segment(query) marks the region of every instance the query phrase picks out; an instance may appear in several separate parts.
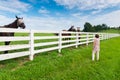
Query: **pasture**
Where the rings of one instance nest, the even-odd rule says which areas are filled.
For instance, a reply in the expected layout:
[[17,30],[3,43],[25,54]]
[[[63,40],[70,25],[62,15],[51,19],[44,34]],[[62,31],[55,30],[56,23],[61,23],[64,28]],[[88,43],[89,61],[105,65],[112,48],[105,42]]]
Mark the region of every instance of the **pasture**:
[[[33,57],[35,57],[33,61],[29,61],[29,58],[27,57],[18,58],[9,60],[3,61],[0,62],[0,80],[120,80],[120,69],[119,71],[120,63],[120,45],[119,47],[120,41],[120,37],[116,37],[108,40],[105,40],[101,41],[101,48],[100,57],[100,61],[91,61],[91,56],[92,44],[88,45],[89,46],[83,45],[78,46],[78,48],[73,47],[62,49],[61,55],[58,55],[58,54],[57,50],[46,52],[41,53],[43,54],[38,54]],[[13,42],[13,44],[16,44],[16,42]]]
[[[13,37],[14,36],[5,37],[7,36],[0,37],[0,52],[1,50],[0,60],[3,60],[15,58],[24,56],[28,56],[29,55],[30,60],[33,60],[34,59],[34,55],[39,53],[53,50],[58,50],[60,53],[63,48],[67,48],[73,46],[75,46],[77,49],[78,45],[80,45],[84,44],[89,45],[87,44],[93,42],[94,37],[96,33],[84,32],[67,32],[59,31],[61,32],[55,31],[48,31],[32,30],[25,30],[9,29],[3,29],[3,27],[0,31],[0,32],[4,32],[8,33],[17,32],[15,33],[20,35],[16,35]],[[116,34],[111,34],[101,33],[97,33],[100,35],[100,39],[102,40],[112,38],[120,35]],[[13,42],[9,45],[5,45],[3,44],[4,40],[6,43],[10,41]],[[59,34],[58,36],[54,34],[57,34],[55,33]],[[3,54],[3,53],[7,53],[8,54]],[[25,33],[27,34],[22,34]],[[65,40],[66,39],[68,40]]]
[[111,33],[120,33],[120,30],[110,29],[108,30],[104,30],[100,32]]

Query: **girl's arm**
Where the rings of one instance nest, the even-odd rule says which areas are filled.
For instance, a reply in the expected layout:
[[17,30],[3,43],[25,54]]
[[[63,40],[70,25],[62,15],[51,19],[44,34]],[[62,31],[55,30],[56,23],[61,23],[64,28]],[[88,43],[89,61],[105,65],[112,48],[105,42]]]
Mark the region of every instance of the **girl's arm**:
[[96,39],[94,39],[93,45],[93,49],[95,47],[96,43]]

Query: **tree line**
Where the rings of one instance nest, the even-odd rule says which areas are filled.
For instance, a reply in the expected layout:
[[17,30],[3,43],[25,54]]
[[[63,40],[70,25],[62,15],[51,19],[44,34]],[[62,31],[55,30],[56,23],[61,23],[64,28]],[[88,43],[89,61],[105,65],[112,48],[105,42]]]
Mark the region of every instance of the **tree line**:
[[84,27],[83,31],[86,32],[98,32],[104,30],[114,29],[119,30],[120,28],[120,27],[111,27],[105,24],[93,25],[92,25],[88,22],[87,21],[84,25]]

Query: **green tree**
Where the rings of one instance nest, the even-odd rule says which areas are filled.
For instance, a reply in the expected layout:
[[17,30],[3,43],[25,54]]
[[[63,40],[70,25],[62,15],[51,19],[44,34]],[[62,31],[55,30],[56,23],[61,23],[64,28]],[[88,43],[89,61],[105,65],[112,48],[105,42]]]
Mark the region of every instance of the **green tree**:
[[108,26],[106,24],[102,24],[102,30],[107,30],[108,28]]
[[89,22],[87,22],[84,24],[84,28],[83,31],[86,32],[98,32],[102,30],[106,30],[111,28],[109,27],[105,24],[101,24],[92,26]]
[[120,35],[120,25],[118,28],[118,32]]
[[93,32],[94,30],[92,26],[89,22],[87,22],[84,24],[84,28],[83,31],[86,32]]

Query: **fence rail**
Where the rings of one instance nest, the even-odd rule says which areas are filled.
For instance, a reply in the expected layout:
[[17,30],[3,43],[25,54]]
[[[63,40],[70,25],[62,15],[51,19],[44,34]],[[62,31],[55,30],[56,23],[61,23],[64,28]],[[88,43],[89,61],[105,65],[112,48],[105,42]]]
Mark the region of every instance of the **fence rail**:
[[[72,47],[70,46],[75,46],[76,48],[80,45],[84,44],[88,45],[89,43],[93,42],[94,36],[96,33],[92,33],[88,32],[67,32],[59,31],[61,32],[53,31],[48,31],[32,30],[26,30],[12,29],[0,28],[0,33],[4,32],[8,33],[9,32],[13,32],[21,34],[23,34],[22,36],[9,36],[11,37],[4,36],[0,36],[0,43],[4,43],[2,42],[9,41],[13,41],[11,42],[18,41],[23,42],[22,44],[18,44],[2,45],[0,44],[0,50],[1,52],[0,57],[0,61],[9,59],[16,58],[24,56],[29,56],[30,60],[33,60],[34,57],[33,56],[38,53],[54,50],[58,50],[59,54],[63,48]],[[111,38],[120,36],[119,34],[103,33],[97,33],[98,34],[100,35],[100,40],[110,39]],[[2,54],[3,51],[5,51],[8,50],[10,51],[13,50],[13,52],[6,54]],[[37,35],[37,36],[34,34],[45,34],[46,33],[47,35]],[[63,34],[72,34],[68,36],[66,35],[65,37]],[[29,34],[26,36],[24,36],[24,33],[25,33]],[[19,50],[18,52],[14,52],[14,50]],[[27,43],[24,43],[24,41],[27,41]],[[57,34],[58,34],[58,36],[54,35]],[[48,35],[50,34],[51,34],[53,35]],[[41,41],[44,40],[46,41]],[[23,49],[25,50],[20,50]]]

